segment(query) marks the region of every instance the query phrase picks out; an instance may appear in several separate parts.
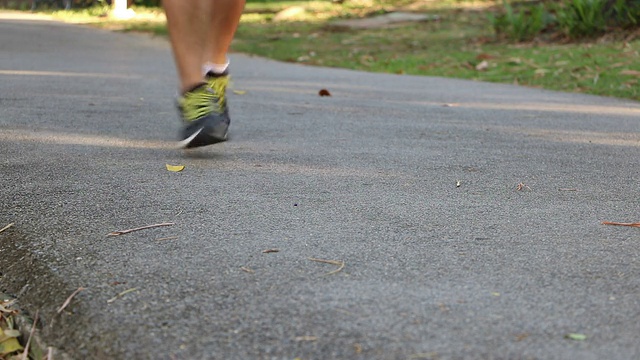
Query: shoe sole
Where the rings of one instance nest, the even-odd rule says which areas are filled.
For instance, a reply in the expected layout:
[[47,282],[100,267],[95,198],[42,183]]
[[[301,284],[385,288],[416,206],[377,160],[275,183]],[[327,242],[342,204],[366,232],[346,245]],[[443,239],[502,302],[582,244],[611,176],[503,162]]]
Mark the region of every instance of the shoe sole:
[[196,131],[191,135],[187,138],[183,140],[178,142],[178,147],[182,149],[187,149],[200,147],[210,145],[216,144],[222,142],[227,141],[228,135],[226,131],[221,135],[208,134],[207,132],[204,132],[204,126]]
[[227,141],[228,137],[229,124],[224,122],[219,122],[212,127],[204,121],[200,125],[194,124],[197,128],[196,129],[190,128],[186,128],[183,135],[190,134],[178,142],[178,148],[187,149],[216,144],[222,142]]

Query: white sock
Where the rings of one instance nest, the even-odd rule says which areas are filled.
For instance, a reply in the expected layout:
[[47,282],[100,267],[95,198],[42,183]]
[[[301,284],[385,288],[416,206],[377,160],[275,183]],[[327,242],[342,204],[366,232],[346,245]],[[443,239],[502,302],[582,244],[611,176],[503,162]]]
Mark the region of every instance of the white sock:
[[220,74],[224,73],[227,69],[229,65],[229,60],[227,60],[226,63],[222,64],[215,64],[210,62],[206,62],[202,67],[203,74],[205,75],[210,72],[212,72],[215,74]]

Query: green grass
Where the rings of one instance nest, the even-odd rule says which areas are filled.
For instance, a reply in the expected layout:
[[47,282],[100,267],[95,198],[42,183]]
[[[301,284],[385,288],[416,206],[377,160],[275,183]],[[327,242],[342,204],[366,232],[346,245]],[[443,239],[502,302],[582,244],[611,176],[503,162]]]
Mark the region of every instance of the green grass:
[[[577,92],[639,100],[638,83],[640,76],[640,42],[596,39],[589,42],[561,44],[545,44],[541,43],[513,44],[497,41],[488,17],[487,2],[451,1],[417,7],[418,10],[440,15],[441,21],[417,23],[389,29],[349,30],[327,26],[333,20],[343,18],[357,18],[372,13],[393,10],[388,2],[369,6],[363,1],[355,1],[342,5],[316,1],[301,2],[248,3],[233,45],[233,50],[285,61],[314,65],[345,68],[376,72],[451,77],[483,81],[510,83],[555,90]],[[97,26],[128,31],[144,31],[166,36],[166,28],[159,10],[139,9],[140,19],[117,21],[96,17],[97,10],[58,12],[53,14],[77,22],[83,19],[90,20]],[[303,6],[309,10],[302,22],[272,22],[274,12],[293,5]]]

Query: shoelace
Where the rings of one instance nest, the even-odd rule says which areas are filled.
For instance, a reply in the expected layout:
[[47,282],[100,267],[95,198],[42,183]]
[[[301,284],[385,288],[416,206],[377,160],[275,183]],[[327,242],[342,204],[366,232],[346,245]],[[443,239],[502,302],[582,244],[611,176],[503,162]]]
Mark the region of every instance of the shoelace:
[[224,111],[224,107],[226,103],[226,89],[228,85],[229,81],[229,75],[217,77],[211,79],[207,82],[208,88],[212,90],[218,100],[213,102],[214,106],[213,111],[220,113]]
[[225,93],[228,82],[228,77],[224,76],[208,81],[207,85],[186,94],[181,98],[179,102],[182,109],[185,120],[189,121],[193,121],[212,113],[221,113],[224,111],[225,97]]

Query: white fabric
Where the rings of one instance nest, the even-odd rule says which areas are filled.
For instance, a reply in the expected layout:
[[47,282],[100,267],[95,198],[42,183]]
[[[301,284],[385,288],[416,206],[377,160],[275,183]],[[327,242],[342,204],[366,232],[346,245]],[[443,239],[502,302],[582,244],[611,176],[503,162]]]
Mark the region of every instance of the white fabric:
[[203,72],[203,75],[205,75],[209,72],[212,72],[216,74],[220,74],[224,73],[227,69],[229,65],[229,60],[224,64],[216,64],[209,62],[205,63],[202,68]]

